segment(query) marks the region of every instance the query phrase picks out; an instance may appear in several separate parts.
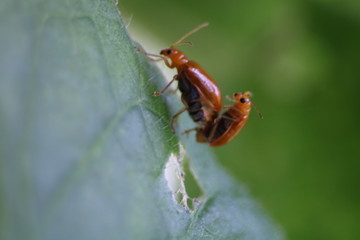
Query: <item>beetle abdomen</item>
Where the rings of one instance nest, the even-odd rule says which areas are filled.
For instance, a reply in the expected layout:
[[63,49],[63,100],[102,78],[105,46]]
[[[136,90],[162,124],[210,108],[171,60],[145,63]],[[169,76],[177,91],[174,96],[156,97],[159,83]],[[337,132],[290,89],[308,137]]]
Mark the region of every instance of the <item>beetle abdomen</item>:
[[216,128],[209,142],[213,142],[214,141],[223,135],[228,129],[232,122],[233,122],[232,117],[228,112],[226,112],[222,115],[226,117],[225,118],[221,118],[216,126]]
[[188,79],[185,74],[179,74],[178,77],[178,87],[182,94],[182,99],[185,104],[188,108],[188,112],[193,121],[198,122],[204,122],[206,121],[203,109],[202,110],[203,107],[200,101],[200,94],[197,88],[193,85],[192,85]]

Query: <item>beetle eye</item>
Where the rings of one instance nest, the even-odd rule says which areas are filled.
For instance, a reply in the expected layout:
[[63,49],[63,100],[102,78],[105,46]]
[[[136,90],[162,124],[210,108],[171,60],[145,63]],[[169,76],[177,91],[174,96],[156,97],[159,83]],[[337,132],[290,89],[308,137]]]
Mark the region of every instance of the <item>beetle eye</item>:
[[171,54],[173,52],[170,50],[171,49],[167,50],[167,54]]
[[245,103],[247,100],[248,99],[242,98],[240,100],[241,103]]

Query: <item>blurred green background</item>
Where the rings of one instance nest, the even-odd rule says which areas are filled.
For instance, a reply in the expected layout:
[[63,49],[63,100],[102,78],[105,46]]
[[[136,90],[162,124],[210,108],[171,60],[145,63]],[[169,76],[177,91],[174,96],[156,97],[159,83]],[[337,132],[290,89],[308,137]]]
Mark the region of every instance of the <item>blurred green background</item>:
[[221,163],[235,177],[246,184],[254,196],[283,228],[289,239],[327,239],[360,239],[359,183],[360,151],[359,140],[360,104],[360,1],[330,1],[318,0],[296,1],[272,0],[221,1],[189,0],[176,1],[154,0],[148,3],[138,0],[121,0],[120,7],[124,19],[129,22],[129,31],[136,31],[136,26],[153,35],[136,41],[143,43],[156,39],[165,43],[164,48],[171,44],[186,32],[203,22],[210,21],[210,26],[190,37],[194,47],[181,47],[185,54],[202,65],[217,81],[224,95],[230,95],[235,91],[251,91],[255,94],[253,100],[264,116],[263,120],[258,119],[254,111],[247,126],[234,141],[223,147],[214,149]]

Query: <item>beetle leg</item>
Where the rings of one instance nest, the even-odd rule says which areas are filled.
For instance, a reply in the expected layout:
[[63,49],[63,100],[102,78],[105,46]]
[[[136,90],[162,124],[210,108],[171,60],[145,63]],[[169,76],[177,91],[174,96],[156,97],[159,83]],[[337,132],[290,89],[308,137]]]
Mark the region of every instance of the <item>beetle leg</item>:
[[153,96],[158,96],[164,93],[169,86],[173,83],[173,81],[177,79],[178,75],[176,74],[170,82],[159,92],[155,92],[154,91]]
[[232,107],[234,106],[223,106],[224,109],[231,109],[236,111],[241,114],[245,115],[246,114],[237,108]]
[[239,109],[237,108],[231,108],[234,110],[243,115],[245,115],[245,113]]
[[231,102],[233,103],[237,103],[237,101],[231,98],[227,95],[226,94],[226,99]]
[[[221,119],[227,119],[233,121],[239,121],[241,120],[237,117],[231,116],[227,116],[223,114],[224,115],[222,115],[218,117],[214,120],[214,124],[212,125],[216,125]],[[225,106],[222,108],[230,108],[229,106]],[[242,113],[240,110],[236,109],[237,110],[241,112]]]
[[177,86],[176,89],[170,90],[169,91],[170,94],[176,94],[176,93],[179,88]]
[[207,137],[205,131],[204,133],[204,128],[198,128],[196,134],[196,141],[199,142],[204,143],[209,142],[209,138]]
[[218,122],[220,121],[221,117],[220,115],[219,117],[218,117],[214,120],[213,127],[212,125],[211,130],[207,137],[207,141],[206,139],[207,142],[211,142],[212,139],[218,126]]
[[174,125],[173,127],[175,121],[178,117],[178,116],[187,110],[187,108],[184,108],[179,111],[179,112],[172,116],[172,118],[170,124],[171,131],[174,133],[175,132],[174,127]]
[[237,122],[241,120],[239,118],[235,118],[227,116],[221,116],[221,118],[226,119]]
[[[142,54],[146,56],[147,56],[150,61],[156,61],[154,62],[160,61],[164,61],[165,64],[170,68],[174,68],[174,66],[172,66],[172,65],[169,61],[167,57],[160,55],[149,53],[146,52],[138,48],[136,48],[137,51]],[[152,57],[155,57],[158,59],[151,58]],[[148,56],[150,56],[152,56],[150,57]]]
[[150,56],[155,57],[162,59],[167,58],[161,55],[154,54],[146,52],[143,50],[139,48],[135,47],[137,52],[138,52],[146,56]]
[[183,132],[181,133],[184,135],[188,135],[190,132],[200,130],[198,129],[200,128],[196,127],[194,128],[193,128],[186,130]]
[[168,58],[167,58],[163,56],[161,56],[166,66],[172,69],[176,67],[171,63],[169,62]]

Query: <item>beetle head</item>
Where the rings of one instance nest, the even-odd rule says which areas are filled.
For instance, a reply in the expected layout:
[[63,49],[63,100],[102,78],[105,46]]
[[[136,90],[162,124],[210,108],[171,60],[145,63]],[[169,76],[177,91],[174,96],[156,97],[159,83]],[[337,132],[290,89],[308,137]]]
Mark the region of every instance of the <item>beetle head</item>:
[[172,62],[175,67],[186,63],[188,62],[188,60],[182,52],[174,48],[170,48],[172,47],[161,50],[160,55],[162,55],[171,59]]
[[235,93],[234,92],[233,97],[236,101],[247,105],[251,105],[251,101],[250,99],[252,95],[251,92],[248,91],[242,94],[243,93]]

